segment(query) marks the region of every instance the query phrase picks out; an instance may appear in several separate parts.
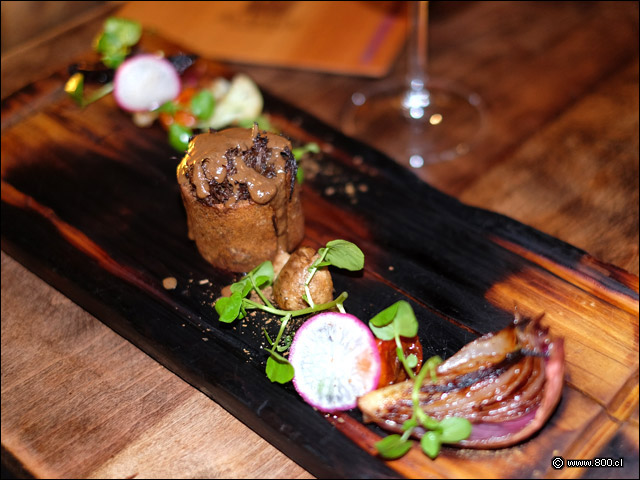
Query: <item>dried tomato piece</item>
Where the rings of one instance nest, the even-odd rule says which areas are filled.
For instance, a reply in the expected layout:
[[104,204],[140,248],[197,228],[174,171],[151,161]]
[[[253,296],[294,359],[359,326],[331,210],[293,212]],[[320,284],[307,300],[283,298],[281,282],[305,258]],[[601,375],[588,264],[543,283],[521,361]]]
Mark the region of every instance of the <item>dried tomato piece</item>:
[[[378,388],[395,383],[406,380],[408,376],[404,368],[397,355],[395,340],[383,340],[377,339],[377,345],[381,360],[381,373]],[[401,343],[403,351],[406,357],[411,354],[416,355],[418,362],[415,371],[417,373],[422,365],[423,357],[422,346],[417,336],[409,338],[401,337]]]

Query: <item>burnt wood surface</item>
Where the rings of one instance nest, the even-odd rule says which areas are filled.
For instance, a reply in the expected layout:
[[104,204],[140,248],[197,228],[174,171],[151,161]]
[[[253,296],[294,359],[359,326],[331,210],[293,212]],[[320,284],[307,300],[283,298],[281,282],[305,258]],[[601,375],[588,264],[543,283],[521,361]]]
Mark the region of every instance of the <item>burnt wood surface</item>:
[[[265,378],[262,328],[267,320],[261,316],[229,326],[218,324],[213,302],[223,287],[238,278],[204,263],[186,234],[186,221],[175,177],[176,155],[164,140],[164,131],[158,127],[141,131],[108,98],[83,110],[64,98],[3,132],[2,248],[121,335],[212,398],[315,475],[349,477],[393,476],[396,472],[354,444],[297,396],[291,387],[271,383]],[[558,291],[567,307],[586,299],[596,304],[591,315],[596,320],[604,309],[621,321],[632,321],[638,297],[631,275],[617,278],[584,264],[586,253],[507,217],[466,205],[436,190],[382,154],[344,136],[301,111],[266,94],[266,110],[286,133],[289,122],[327,150],[313,159],[303,189],[307,244],[319,246],[336,237],[356,242],[365,253],[366,265],[363,275],[334,274],[336,292],[349,291],[347,310],[365,320],[400,298],[409,298],[420,320],[420,335],[427,355],[449,356],[477,335],[504,328],[513,319],[513,306],[533,315],[546,309],[533,298],[521,306],[516,295],[506,309],[487,298],[490,289],[529,270],[547,278],[548,288]],[[588,278],[592,293],[556,276],[519,253],[519,249]],[[572,386],[578,393],[565,393],[565,402],[575,395],[603,395],[579,383]],[[176,277],[179,287],[168,291],[162,287],[163,278]],[[628,378],[611,379],[616,394]],[[568,362],[581,360],[569,354]],[[444,452],[443,459],[457,454]],[[605,406],[610,398],[600,397]]]

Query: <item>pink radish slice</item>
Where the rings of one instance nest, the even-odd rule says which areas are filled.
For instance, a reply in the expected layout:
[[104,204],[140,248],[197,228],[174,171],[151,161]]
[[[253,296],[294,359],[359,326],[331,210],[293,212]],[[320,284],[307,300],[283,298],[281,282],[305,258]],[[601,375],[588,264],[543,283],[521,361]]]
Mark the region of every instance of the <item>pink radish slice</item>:
[[167,59],[150,54],[141,54],[130,58],[121,64],[116,72],[114,80],[114,96],[119,106],[125,110],[132,112],[138,112],[155,110],[164,103],[177,97],[181,90],[181,79],[173,66]]
[[323,412],[333,412],[351,409],[356,406],[358,397],[377,388],[381,370],[381,362],[375,339],[368,326],[352,315],[333,312],[326,312],[317,315],[306,321],[296,333],[290,349],[289,360],[295,371],[293,382],[295,389],[306,402]]

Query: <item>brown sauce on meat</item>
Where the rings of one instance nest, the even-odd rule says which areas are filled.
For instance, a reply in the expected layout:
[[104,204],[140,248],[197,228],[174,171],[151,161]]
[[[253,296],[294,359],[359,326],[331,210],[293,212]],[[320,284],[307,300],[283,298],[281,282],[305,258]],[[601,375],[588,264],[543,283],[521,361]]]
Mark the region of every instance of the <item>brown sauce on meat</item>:
[[286,251],[288,213],[287,208],[294,185],[297,167],[291,151],[291,143],[282,136],[259,131],[256,124],[253,129],[231,128],[215,132],[199,134],[193,138],[185,155],[178,167],[178,180],[180,184],[190,183],[195,197],[205,205],[222,204],[226,207],[231,207],[240,200],[249,200],[260,205],[270,204],[275,213],[274,226],[278,240],[278,250]]

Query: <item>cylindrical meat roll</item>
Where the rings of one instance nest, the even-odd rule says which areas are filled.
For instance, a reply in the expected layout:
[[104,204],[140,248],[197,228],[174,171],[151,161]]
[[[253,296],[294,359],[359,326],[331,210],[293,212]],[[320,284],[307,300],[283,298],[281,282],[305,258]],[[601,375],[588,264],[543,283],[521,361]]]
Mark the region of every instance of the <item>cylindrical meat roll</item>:
[[189,237],[194,240],[201,255],[214,266],[236,272],[246,272],[267,260],[273,260],[279,251],[290,252],[302,241],[304,234],[304,219],[296,180],[297,164],[291,152],[291,143],[282,136],[259,131],[256,124],[253,129],[234,128],[198,135],[193,138],[185,155],[177,169],[177,177],[187,215]]

